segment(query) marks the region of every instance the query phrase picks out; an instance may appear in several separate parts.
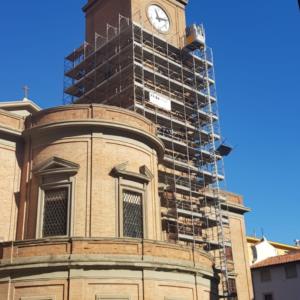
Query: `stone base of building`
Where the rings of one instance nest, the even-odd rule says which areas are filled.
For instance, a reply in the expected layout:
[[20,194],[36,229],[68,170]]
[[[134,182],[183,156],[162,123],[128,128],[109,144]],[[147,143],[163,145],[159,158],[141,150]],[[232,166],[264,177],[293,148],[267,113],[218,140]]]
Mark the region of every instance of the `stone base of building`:
[[199,300],[208,300],[217,299],[216,294],[218,281],[213,269],[213,262],[210,256],[204,252],[181,246],[147,240],[123,239],[92,239],[80,238],[60,239],[47,239],[0,244],[0,300],[63,300],[67,299],[78,300],[113,300]]

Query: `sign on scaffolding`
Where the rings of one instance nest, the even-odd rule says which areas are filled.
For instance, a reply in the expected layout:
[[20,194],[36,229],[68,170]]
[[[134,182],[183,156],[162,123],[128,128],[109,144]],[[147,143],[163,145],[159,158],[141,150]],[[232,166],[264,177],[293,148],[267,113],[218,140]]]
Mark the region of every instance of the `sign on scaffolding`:
[[159,107],[165,110],[171,111],[171,101],[165,97],[156,93],[150,92],[149,93],[149,98],[150,102]]

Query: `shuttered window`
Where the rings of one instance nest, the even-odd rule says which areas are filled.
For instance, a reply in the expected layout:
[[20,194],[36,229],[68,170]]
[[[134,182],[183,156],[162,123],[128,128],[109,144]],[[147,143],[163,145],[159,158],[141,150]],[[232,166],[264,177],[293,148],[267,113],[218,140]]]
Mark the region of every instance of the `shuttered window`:
[[67,235],[68,223],[68,207],[69,189],[66,187],[62,188],[47,190],[45,190],[44,199],[43,222],[42,233],[44,237],[59,236],[63,236]]
[[123,190],[123,236],[126,237],[139,238],[143,238],[143,205],[142,194],[126,190]]

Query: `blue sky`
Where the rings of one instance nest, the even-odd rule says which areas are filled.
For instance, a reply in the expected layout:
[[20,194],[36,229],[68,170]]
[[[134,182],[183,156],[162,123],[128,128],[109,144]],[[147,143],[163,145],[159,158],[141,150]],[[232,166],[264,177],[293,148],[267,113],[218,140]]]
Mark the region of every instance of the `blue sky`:
[[[187,11],[188,21],[204,23],[207,35],[207,42],[214,50],[215,64],[221,121],[223,135],[235,148],[233,154],[225,160],[228,190],[244,195],[246,205],[252,208],[252,212],[247,215],[247,230],[250,235],[255,231],[260,236],[262,229],[269,239],[290,243],[300,236],[299,224],[300,202],[299,174],[300,168],[300,123],[299,119],[300,107],[300,13],[297,6],[297,0],[254,0],[250,1],[190,0]],[[0,60],[0,100],[5,101],[23,98],[22,85],[27,84],[30,88],[30,98],[43,107],[53,106],[62,104],[63,75],[63,58],[84,40],[84,19],[80,8],[86,2],[82,0],[57,0],[38,2],[35,0],[19,1],[3,1],[0,12],[1,55]]]

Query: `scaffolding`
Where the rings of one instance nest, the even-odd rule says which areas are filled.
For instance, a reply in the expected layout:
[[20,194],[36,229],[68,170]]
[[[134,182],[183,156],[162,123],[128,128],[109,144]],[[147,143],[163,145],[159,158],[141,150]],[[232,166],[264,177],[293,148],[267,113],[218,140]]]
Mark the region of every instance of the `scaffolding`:
[[165,241],[188,245],[210,252],[215,258],[215,267],[220,275],[220,297],[236,299],[234,279],[234,269],[230,238],[229,218],[226,209],[226,199],[220,191],[220,183],[225,179],[223,163],[224,148],[220,133],[212,51],[205,45],[205,33],[203,27],[194,25],[194,33],[202,38],[189,40],[185,37],[180,38],[183,47],[174,46],[174,41],[178,40],[178,34],[167,40],[143,26],[143,19],[136,23],[120,15],[117,26],[107,25],[106,37],[96,33],[93,44],[85,43],[65,58],[64,103],[101,103],[126,108],[141,114],[152,121],[157,125],[157,133],[165,145],[166,150],[163,163],[159,167],[159,175],[162,216],[162,225]]

